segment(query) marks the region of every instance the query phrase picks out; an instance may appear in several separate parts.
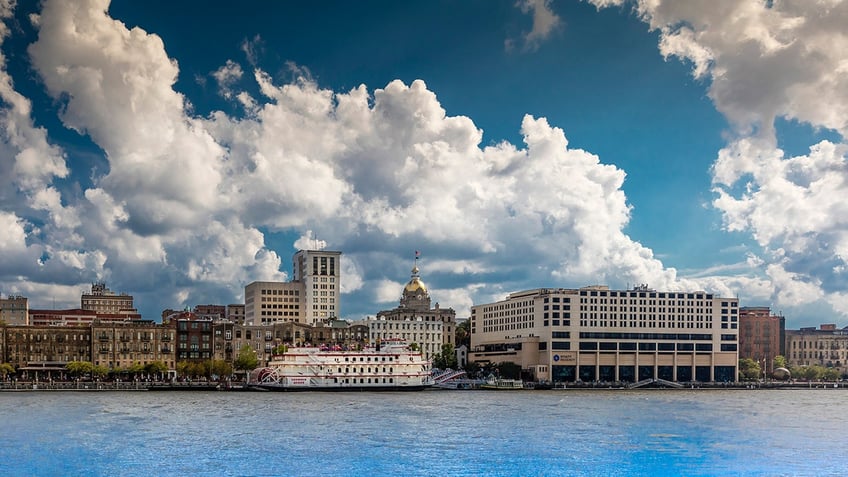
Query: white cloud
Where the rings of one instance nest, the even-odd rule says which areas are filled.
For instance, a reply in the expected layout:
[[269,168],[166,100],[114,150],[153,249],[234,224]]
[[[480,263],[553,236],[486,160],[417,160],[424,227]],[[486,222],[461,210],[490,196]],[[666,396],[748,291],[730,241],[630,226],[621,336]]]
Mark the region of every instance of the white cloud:
[[[516,5],[523,13],[532,15],[532,26],[531,30],[522,34],[523,51],[534,51],[538,49],[542,42],[548,39],[552,33],[558,29],[561,25],[561,18],[551,9],[551,0],[518,0]],[[506,45],[508,50],[514,47],[514,40],[507,40]]]
[[[285,279],[280,255],[267,247],[263,230],[303,233],[293,245],[298,249],[321,236],[343,251],[344,293],[365,289],[378,304],[397,303],[402,286],[391,278],[407,278],[405,266],[397,268],[395,250],[415,248],[438,251],[433,256],[464,257],[434,262],[432,272],[460,284],[438,283],[432,298],[462,313],[475,297],[502,295],[514,284],[577,286],[602,281],[646,283],[659,288],[683,289],[696,286],[696,282],[681,280],[646,248],[623,233],[631,215],[623,187],[625,172],[587,151],[570,148],[564,132],[541,118],[526,115],[520,125],[524,145],[502,143],[481,147],[483,133],[469,117],[448,115],[433,92],[420,79],[409,84],[396,80],[370,93],[364,84],[343,93],[320,88],[303,68],[291,67],[295,80],[282,86],[260,68],[246,75],[235,62],[227,62],[215,76],[246,109],[243,118],[215,112],[206,118],[193,117],[185,98],[173,89],[180,70],[159,37],[137,28],[131,30],[107,16],[107,2],[47,2],[39,20],[39,40],[29,48],[35,70],[42,78],[50,96],[64,103],[63,124],[86,134],[106,153],[110,170],[56,217],[55,228],[63,227],[68,249],[44,247],[54,258],[47,261],[76,272],[72,283],[80,282],[80,270],[119,281],[134,279],[140,296],[153,296],[153,291],[167,286],[178,303],[223,292],[238,297],[246,281]],[[540,18],[527,42],[544,39],[559,24],[548,2],[527,2],[525,7]],[[37,196],[37,205],[53,210],[61,205],[61,197],[48,191]],[[483,286],[478,279],[486,274],[504,277],[503,289]],[[254,97],[236,86],[252,78],[260,94]],[[698,280],[731,292],[726,282]],[[245,43],[251,59],[259,42]],[[357,253],[347,254],[346,246],[357,247]],[[518,271],[522,280],[509,278]]]
[[219,92],[224,98],[229,99],[233,97],[233,92],[232,88],[243,76],[243,71],[240,65],[231,60],[227,60],[226,64],[222,66],[217,70],[212,73],[212,75],[218,83]]
[[[840,272],[848,259],[848,226],[843,198],[848,194],[848,169],[846,165],[847,145],[824,141],[811,145],[809,154],[790,157],[777,147],[776,118],[838,132],[844,140],[848,131],[848,63],[848,2],[774,2],[754,1],[678,2],[663,0],[637,0],[634,8],[640,17],[660,34],[659,51],[666,57],[674,56],[693,62],[693,76],[708,81],[708,93],[718,110],[725,115],[733,127],[728,145],[720,151],[712,170],[716,196],[713,205],[722,212],[727,230],[750,233],[764,250],[752,268],[762,297],[762,283],[771,288],[770,297],[777,306],[797,307],[823,300],[844,311],[840,297],[848,282]],[[589,0],[599,8],[625,4],[615,0]]]
[[295,241],[293,245],[296,250],[324,250],[327,246],[327,242],[324,240],[320,240],[314,235],[312,230],[307,230],[305,234]]

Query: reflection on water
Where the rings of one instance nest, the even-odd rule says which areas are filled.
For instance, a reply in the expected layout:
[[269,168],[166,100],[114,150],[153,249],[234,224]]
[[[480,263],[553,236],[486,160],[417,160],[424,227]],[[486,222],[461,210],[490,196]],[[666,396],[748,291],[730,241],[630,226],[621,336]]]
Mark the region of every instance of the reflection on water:
[[273,393],[37,392],[0,394],[0,465],[6,475],[460,475],[471,476],[646,475],[843,475],[848,465],[841,458],[848,440],[845,435],[848,419],[840,406],[848,397],[846,390],[586,391],[567,390],[506,393],[479,391],[429,391],[418,393]]

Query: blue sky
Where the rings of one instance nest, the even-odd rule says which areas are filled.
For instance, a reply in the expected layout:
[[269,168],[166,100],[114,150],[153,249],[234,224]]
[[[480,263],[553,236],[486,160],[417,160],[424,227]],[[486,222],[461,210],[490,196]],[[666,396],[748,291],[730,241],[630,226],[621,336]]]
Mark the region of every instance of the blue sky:
[[499,299],[511,291],[550,286],[576,287],[600,283],[619,288],[645,283],[662,290],[702,289],[739,298],[743,306],[769,306],[785,315],[789,327],[846,322],[848,237],[846,143],[848,121],[848,47],[845,25],[848,3],[776,2],[561,1],[281,2],[19,2],[0,1],[3,23],[0,86],[0,228],[0,293],[30,296],[31,307],[78,306],[80,293],[96,280],[105,280],[112,289],[133,294],[144,317],[157,318],[161,309],[241,301],[244,285],[255,280],[287,280],[293,254],[298,248],[321,246],[344,252],[342,315],[353,320],[395,306],[417,250],[432,299],[466,317],[470,305]]

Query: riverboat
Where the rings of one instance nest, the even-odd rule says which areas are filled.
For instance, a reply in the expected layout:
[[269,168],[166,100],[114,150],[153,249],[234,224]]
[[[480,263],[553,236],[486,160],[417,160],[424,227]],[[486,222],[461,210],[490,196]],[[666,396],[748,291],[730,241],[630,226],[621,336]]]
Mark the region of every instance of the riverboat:
[[330,347],[299,347],[286,350],[283,354],[273,356],[268,365],[252,374],[251,388],[258,390],[281,391],[419,391],[433,386],[430,361],[425,359],[420,351],[414,351],[401,341],[389,341],[359,350],[346,350]]
[[490,378],[480,385],[480,388],[486,390],[519,390],[524,389],[523,383],[521,380],[507,379],[500,379]]

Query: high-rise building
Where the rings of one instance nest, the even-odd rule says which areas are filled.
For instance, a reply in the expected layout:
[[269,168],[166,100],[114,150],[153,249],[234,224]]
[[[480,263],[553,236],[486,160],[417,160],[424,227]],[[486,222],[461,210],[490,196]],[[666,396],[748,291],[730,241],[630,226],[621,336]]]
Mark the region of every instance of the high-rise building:
[[313,325],[323,321],[339,318],[341,273],[340,260],[341,252],[337,251],[313,250],[300,250],[293,256],[293,281],[303,283],[304,287],[303,303],[306,322]]
[[684,292],[660,292],[643,285],[630,290],[611,290],[605,286],[593,286],[577,289],[537,289],[510,294],[505,300],[473,306],[471,313],[471,348],[468,359],[481,364],[511,362],[521,366],[525,373],[537,379],[565,382],[573,381],[634,382],[646,380],[659,380],[683,382],[735,381],[738,361],[738,301],[734,298],[722,298],[702,291]]

